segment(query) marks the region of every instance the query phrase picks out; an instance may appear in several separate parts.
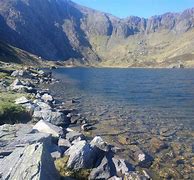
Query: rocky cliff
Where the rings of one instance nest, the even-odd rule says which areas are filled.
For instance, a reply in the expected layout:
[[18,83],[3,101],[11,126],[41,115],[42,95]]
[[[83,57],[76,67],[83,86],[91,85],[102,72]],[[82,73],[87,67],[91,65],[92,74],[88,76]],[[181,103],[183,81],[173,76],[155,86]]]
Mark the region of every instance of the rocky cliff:
[[194,66],[194,57],[192,48],[194,43],[194,9],[188,9],[181,13],[168,13],[158,16],[154,16],[148,19],[136,17],[129,17],[125,19],[120,19],[111,15],[81,6],[68,0],[0,0],[0,39],[17,47],[25,50],[49,60],[67,60],[76,59],[77,62],[93,65],[104,66],[118,66],[122,67],[135,66],[165,67],[170,66],[175,66],[182,63],[186,66]]

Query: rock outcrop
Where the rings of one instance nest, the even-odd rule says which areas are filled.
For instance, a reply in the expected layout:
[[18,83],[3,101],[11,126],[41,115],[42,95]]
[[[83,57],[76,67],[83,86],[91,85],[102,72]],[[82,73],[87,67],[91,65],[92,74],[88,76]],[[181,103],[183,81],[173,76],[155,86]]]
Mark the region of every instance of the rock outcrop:
[[30,145],[23,148],[18,148],[11,153],[12,154],[8,156],[3,159],[0,164],[0,175],[1,175],[0,179],[4,180],[5,179],[25,180],[30,179],[43,180],[47,179],[48,180],[54,180],[52,179],[58,180],[61,178],[60,177],[56,169],[55,170],[54,162],[48,150],[46,145],[41,143],[34,144]]

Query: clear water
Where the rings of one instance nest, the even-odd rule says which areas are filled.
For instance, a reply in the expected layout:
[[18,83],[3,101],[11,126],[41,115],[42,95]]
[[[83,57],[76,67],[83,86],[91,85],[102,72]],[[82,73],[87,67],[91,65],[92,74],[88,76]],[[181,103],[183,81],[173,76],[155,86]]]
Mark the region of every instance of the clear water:
[[[168,144],[173,146],[173,143],[178,143],[184,147],[182,155],[185,159],[186,164],[192,166],[192,162],[189,161],[193,157],[194,139],[194,69],[112,69],[102,68],[98,69],[94,68],[62,68],[60,69],[53,70],[54,76],[60,79],[60,83],[56,84],[51,87],[51,92],[65,101],[74,98],[76,98],[81,102],[75,106],[88,120],[97,122],[96,128],[93,132],[94,136],[98,134],[109,140],[113,143],[119,146],[118,136],[120,135],[129,137],[132,141],[136,141],[140,147],[148,152],[150,151],[150,140],[153,136],[156,137],[161,138],[161,130],[165,128],[168,130],[169,134],[173,133],[164,139]],[[181,167],[182,178],[189,173]],[[173,163],[174,159],[173,157],[172,159],[166,160],[166,163]],[[153,156],[163,156],[162,152],[159,154],[153,154]]]

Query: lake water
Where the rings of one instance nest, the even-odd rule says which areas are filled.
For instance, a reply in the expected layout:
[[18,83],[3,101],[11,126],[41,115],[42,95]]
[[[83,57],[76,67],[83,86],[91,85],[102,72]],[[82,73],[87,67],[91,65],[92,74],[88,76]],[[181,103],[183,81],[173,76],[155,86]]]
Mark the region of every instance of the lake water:
[[[96,129],[92,131],[92,135],[100,135],[112,143],[125,149],[122,153],[125,159],[130,145],[136,144],[142,149],[158,159],[166,155],[167,151],[175,154],[174,157],[169,157],[163,162],[158,163],[168,164],[169,168],[174,168],[178,174],[178,178],[189,179],[193,178],[193,173],[194,158],[193,154],[194,144],[194,69],[133,69],[81,68],[62,68],[53,70],[54,75],[60,80],[60,83],[51,86],[51,93],[55,95],[64,101],[74,98],[81,102],[74,106],[91,122],[97,122],[95,125]],[[150,142],[153,136],[165,142],[169,148],[156,153],[150,149]],[[184,163],[175,167],[171,166],[177,158],[184,158]],[[162,169],[154,169],[156,167],[150,167],[155,171],[165,171]],[[177,148],[181,151],[176,153]]]

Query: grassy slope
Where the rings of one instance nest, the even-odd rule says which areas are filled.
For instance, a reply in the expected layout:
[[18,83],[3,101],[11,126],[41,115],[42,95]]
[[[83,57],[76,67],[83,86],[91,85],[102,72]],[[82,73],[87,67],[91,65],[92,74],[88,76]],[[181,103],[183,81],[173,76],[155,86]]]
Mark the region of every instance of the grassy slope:
[[1,41],[0,42],[0,61],[10,63],[15,63],[29,65],[38,65],[42,64],[42,61],[36,56],[25,51],[18,48],[12,46]]
[[[166,67],[178,66],[179,64],[183,64],[187,67],[194,67],[194,52],[193,48],[194,42],[194,30],[191,30],[181,35],[170,32],[165,31],[157,32],[147,35],[140,35],[130,36],[127,40],[117,39],[108,39],[108,37],[100,37],[94,36],[90,38],[90,41],[94,48],[94,49],[99,55],[103,59],[99,66],[118,67]],[[108,44],[115,44],[111,46]],[[111,43],[115,41],[117,43]]]

